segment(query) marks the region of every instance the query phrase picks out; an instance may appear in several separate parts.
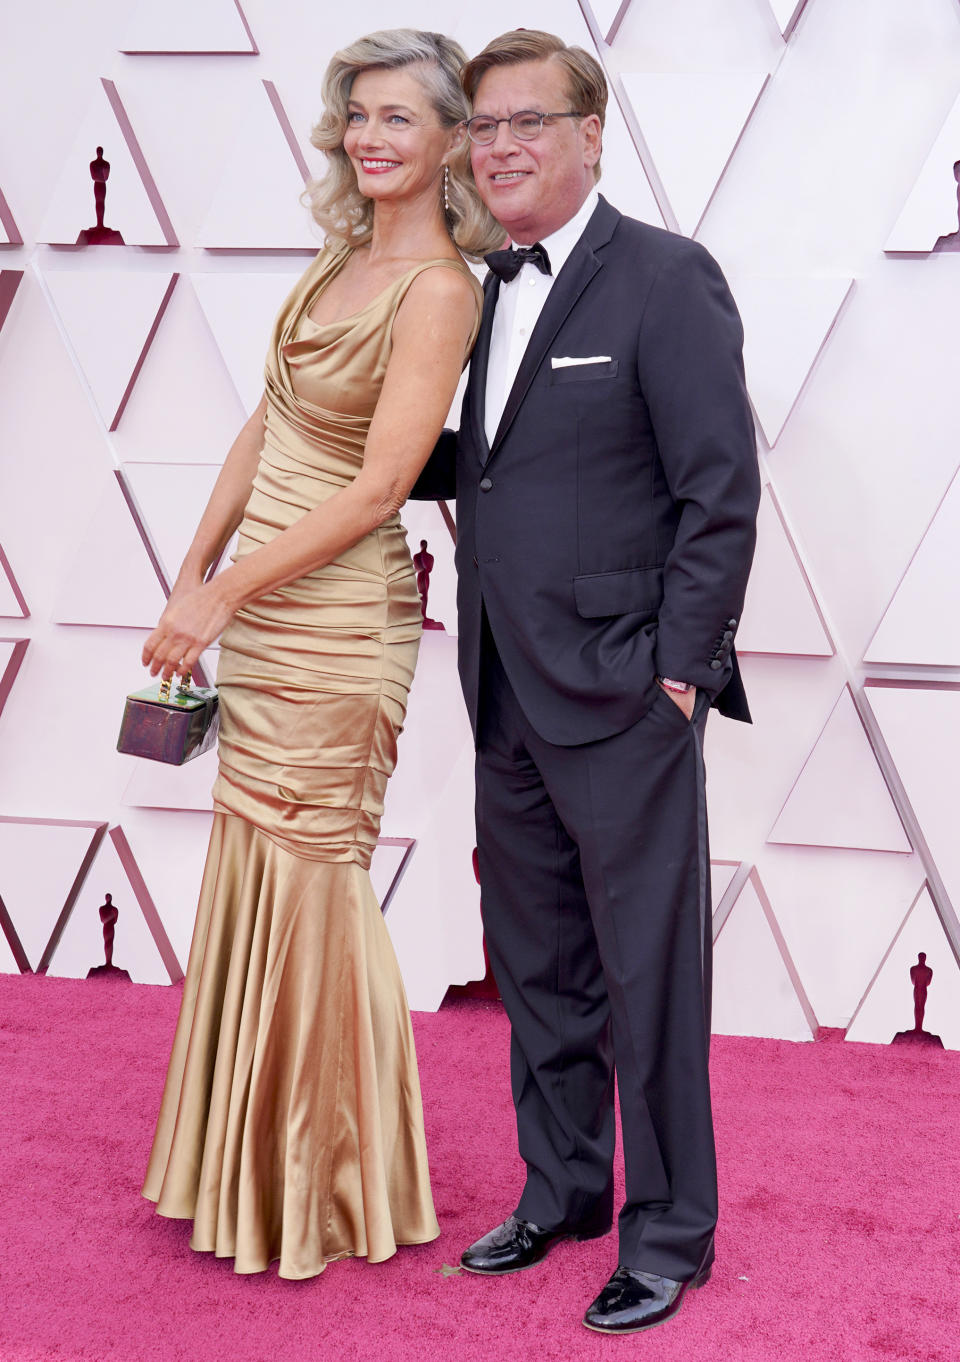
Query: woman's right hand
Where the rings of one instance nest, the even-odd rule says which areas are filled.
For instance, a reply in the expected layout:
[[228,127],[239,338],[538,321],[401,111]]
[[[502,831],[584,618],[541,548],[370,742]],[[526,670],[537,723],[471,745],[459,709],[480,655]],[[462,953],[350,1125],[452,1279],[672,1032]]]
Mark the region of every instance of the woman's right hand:
[[232,617],[236,607],[230,601],[224,586],[225,576],[221,575],[213,582],[193,587],[186,586],[176,596],[172,594],[157,626],[148,638],[143,648],[142,661],[153,677],[160,673],[164,680],[193,671],[203,650],[217,639]]
[[[165,623],[165,618],[172,607],[176,607],[189,593],[203,585],[203,579],[199,574],[186,572],[182,569],[180,574],[171,589],[165,606],[155,628],[151,633],[148,641],[154,639]],[[149,666],[152,658],[152,650],[148,653],[146,645],[141,656],[142,665]]]

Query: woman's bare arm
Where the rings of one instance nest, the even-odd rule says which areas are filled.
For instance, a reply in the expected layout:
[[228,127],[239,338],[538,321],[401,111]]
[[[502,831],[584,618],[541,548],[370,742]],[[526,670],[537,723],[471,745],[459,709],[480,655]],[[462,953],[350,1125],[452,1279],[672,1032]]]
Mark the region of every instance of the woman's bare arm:
[[[450,270],[432,269],[416,278],[394,321],[392,353],[366,444],[363,465],[355,480],[276,537],[206,583],[171,601],[159,624],[145,645],[143,659],[155,676],[194,666],[203,648],[213,641],[240,607],[331,562],[398,511],[437,441],[460,377],[466,346],[476,318],[476,300],[469,282]],[[197,554],[196,564],[210,547],[214,537],[197,534],[203,551]]]
[[248,500],[263,444],[266,409],[265,396],[238,434],[225,460],[171,593],[171,598],[200,585],[211,565],[219,559],[241,521]]

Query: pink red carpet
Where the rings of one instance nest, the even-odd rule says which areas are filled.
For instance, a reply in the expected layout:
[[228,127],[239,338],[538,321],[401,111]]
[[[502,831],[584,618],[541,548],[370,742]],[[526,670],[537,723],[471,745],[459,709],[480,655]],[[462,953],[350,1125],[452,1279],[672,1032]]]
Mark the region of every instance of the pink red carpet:
[[441,1239],[372,1267],[359,1260],[333,1264],[321,1278],[301,1283],[233,1275],[231,1264],[190,1252],[186,1224],[161,1220],[138,1195],[178,1002],[178,989],[0,975],[0,1356],[3,1362],[356,1362],[421,1359],[427,1362],[631,1358],[654,1362],[955,1362],[960,1355],[960,1054],[838,1044],[811,1044],[720,1038],[715,1045],[714,1082],[723,1210],[714,1278],[667,1326],[634,1337],[606,1340],[581,1328],[579,1315],[615,1265],[615,1237],[581,1245],[562,1244],[539,1268],[498,1281],[447,1271],[465,1244],[512,1209],[520,1183],[507,1081],[507,1026],[498,1004],[463,1002],[415,1019]]

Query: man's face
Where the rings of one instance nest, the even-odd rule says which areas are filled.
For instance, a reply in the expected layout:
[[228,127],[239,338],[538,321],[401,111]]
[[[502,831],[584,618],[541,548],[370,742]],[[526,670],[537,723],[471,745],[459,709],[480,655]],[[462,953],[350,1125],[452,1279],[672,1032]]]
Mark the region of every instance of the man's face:
[[[499,124],[495,141],[487,146],[471,143],[471,161],[480,196],[514,241],[527,245],[550,235],[574,216],[594,184],[593,167],[600,157],[601,133],[599,119],[593,115],[583,119],[561,118],[546,121],[539,136],[531,142],[515,138],[507,122]],[[562,66],[549,60],[493,67],[483,75],[475,93],[473,113],[501,119],[523,110],[551,113],[572,111],[567,75]]]

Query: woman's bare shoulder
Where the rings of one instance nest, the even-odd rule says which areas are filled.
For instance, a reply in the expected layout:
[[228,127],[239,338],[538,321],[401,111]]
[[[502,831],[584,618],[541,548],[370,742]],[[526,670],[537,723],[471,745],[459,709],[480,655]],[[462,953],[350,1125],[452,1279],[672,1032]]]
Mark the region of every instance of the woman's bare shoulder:
[[482,302],[482,289],[466,264],[461,259],[438,259],[424,262],[406,290],[402,306],[410,311],[439,306],[473,307]]

